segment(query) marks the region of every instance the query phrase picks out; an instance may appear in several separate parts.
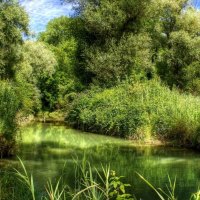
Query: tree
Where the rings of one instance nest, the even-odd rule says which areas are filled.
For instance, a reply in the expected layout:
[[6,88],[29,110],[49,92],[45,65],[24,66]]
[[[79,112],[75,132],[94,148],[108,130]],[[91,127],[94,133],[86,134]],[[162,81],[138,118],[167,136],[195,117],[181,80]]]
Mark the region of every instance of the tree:
[[[168,23],[161,22],[160,26],[162,31],[159,33],[162,35],[162,39],[157,41],[158,46],[157,47],[157,66],[158,72],[162,80],[170,86],[170,87],[175,86],[183,90],[189,90],[190,80],[192,83],[194,79],[193,75],[195,75],[195,79],[200,79],[198,73],[194,73],[197,68],[197,63],[199,63],[200,53],[200,42],[199,44],[200,36],[199,34],[200,30],[200,12],[191,7],[186,7],[184,11],[182,6],[179,6],[178,12],[174,14],[175,17]],[[171,26],[169,26],[170,22],[171,22]]]
[[53,52],[48,49],[45,44],[41,42],[37,42],[27,41],[23,46],[23,62],[19,64],[18,69],[28,81],[37,84],[37,83],[41,78],[49,76],[52,76],[55,71],[55,68],[57,64],[57,62],[53,53]]
[[41,81],[41,86],[45,92],[46,100],[46,109],[54,110],[54,109],[62,107],[68,95],[76,91],[81,89],[81,85],[79,80],[76,76],[77,55],[78,47],[79,29],[78,25],[80,24],[78,20],[73,18],[63,17],[56,18],[50,21],[45,32],[41,33],[39,37],[39,41],[42,41],[46,43],[48,47],[54,54],[58,63],[53,78],[49,78],[47,77],[43,79],[43,84]]
[[93,73],[94,75],[93,79],[93,83],[105,87],[105,86],[110,87],[120,83],[122,81],[128,79],[132,79],[132,81],[148,79],[152,78],[154,74],[154,68],[151,61],[151,56],[152,56],[150,51],[151,47],[151,40],[148,36],[148,34],[140,34],[136,35],[132,34],[128,34],[123,36],[120,41],[116,41],[116,39],[111,40],[103,49],[99,47],[94,46],[89,48],[86,53],[87,53],[87,69]]
[[[154,70],[150,63],[151,63],[151,57],[150,52],[151,42],[148,33],[142,32],[142,25],[146,15],[145,12],[148,7],[149,0],[142,1],[136,0],[127,1],[127,0],[118,1],[104,0],[97,1],[93,0],[75,1],[78,8],[77,16],[82,20],[84,29],[82,30],[86,36],[81,38],[82,48],[79,49],[79,68],[83,74],[86,74],[86,78],[82,80],[85,84],[92,83],[102,86],[110,87],[116,85],[118,82],[135,77],[140,77],[142,73],[142,78],[148,78],[147,76],[151,77]],[[146,52],[146,58],[144,55]],[[143,46],[144,42],[146,45]]]
[[14,2],[15,1],[8,0],[6,1],[1,1],[0,4],[0,31],[1,29],[0,36],[0,78],[3,79],[13,79],[15,74],[15,65],[20,62],[21,58],[21,51],[20,49],[23,42],[22,37],[22,33],[27,34],[28,32],[28,16],[22,7],[19,6],[19,4]]
[[152,78],[155,71],[163,82],[171,87],[175,86],[184,91],[189,91],[194,93],[200,91],[199,84],[199,75],[198,71],[200,46],[199,47],[200,27],[200,12],[193,7],[192,1],[184,0],[147,0],[143,1],[137,0],[70,0],[75,5],[75,15],[82,21],[84,28],[82,30],[87,37],[82,37],[82,48],[78,50],[79,67],[81,73],[86,75],[85,83],[91,83],[103,86],[113,86],[126,79],[140,78],[145,79]]
[[21,89],[16,82],[16,66],[21,62],[22,58],[22,46],[23,42],[22,38],[22,34],[28,34],[28,16],[22,7],[18,6],[20,5],[14,1],[10,0],[1,0],[0,3],[0,66],[0,85],[1,83],[0,92],[0,157],[7,156],[13,154],[15,147],[15,138],[18,127],[17,119],[17,115],[23,106],[21,93]]
[[57,64],[57,62],[53,53],[48,49],[44,43],[40,42],[35,42],[27,41],[23,46],[23,58],[22,62],[17,65],[16,80],[18,85],[22,88],[21,93],[22,98],[26,112],[31,110],[32,111],[37,111],[41,109],[40,101],[42,101],[42,105],[44,108],[44,102],[45,96],[44,91],[41,90],[41,83],[42,85],[44,79],[49,78],[50,78],[54,75]]

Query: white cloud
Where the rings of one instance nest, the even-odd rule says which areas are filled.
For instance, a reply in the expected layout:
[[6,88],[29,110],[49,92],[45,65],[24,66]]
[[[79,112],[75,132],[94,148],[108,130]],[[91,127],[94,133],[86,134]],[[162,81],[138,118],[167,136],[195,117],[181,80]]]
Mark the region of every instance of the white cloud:
[[31,31],[35,32],[36,34],[42,31],[44,31],[47,24],[51,19],[64,15],[65,15],[69,16],[72,12],[72,5],[70,4],[62,4],[60,0],[19,0],[20,3],[25,9],[28,13],[30,18],[30,27]]

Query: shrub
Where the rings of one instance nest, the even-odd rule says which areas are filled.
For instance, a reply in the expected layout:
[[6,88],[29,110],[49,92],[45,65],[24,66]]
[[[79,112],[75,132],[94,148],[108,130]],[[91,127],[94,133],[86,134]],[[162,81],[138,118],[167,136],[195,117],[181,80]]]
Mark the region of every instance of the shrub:
[[17,89],[13,84],[6,81],[1,81],[0,84],[1,84],[0,91],[0,153],[1,157],[6,156],[13,154],[13,152],[15,145],[15,134],[17,130],[17,121],[16,117],[18,110],[19,112],[20,105],[20,101],[17,94]]
[[200,99],[191,95],[181,94],[176,90],[171,90],[154,80],[143,83],[128,84],[126,83],[110,89],[95,91],[89,91],[81,95],[74,103],[69,113],[66,118],[66,121],[73,126],[84,130],[135,139],[146,139],[152,136],[160,137],[179,141],[185,144],[196,145],[199,141],[199,129],[200,125],[199,121],[200,117]]

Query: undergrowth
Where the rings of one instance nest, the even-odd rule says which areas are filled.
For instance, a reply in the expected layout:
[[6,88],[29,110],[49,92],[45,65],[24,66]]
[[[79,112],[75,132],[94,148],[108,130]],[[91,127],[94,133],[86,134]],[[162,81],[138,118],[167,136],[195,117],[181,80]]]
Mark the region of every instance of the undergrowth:
[[69,124],[77,128],[88,131],[133,139],[148,140],[153,137],[179,142],[180,144],[187,145],[191,147],[200,147],[200,98],[186,94],[182,94],[176,90],[171,90],[156,81],[150,81],[143,83],[138,83],[130,84],[126,83],[110,89],[100,90],[97,89],[89,91],[81,95],[75,101],[66,119]]

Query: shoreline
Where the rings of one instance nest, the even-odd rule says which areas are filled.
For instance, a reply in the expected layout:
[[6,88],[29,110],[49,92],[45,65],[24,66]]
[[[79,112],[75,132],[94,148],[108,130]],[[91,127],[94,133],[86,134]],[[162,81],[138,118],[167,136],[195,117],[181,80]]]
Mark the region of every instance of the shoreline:
[[[163,138],[153,137],[146,140],[135,139],[129,138],[122,138],[110,135],[94,132],[90,132],[86,130],[79,129],[75,127],[71,127],[74,129],[82,131],[88,133],[103,135],[112,137],[117,138],[123,139],[130,142],[131,144],[129,145],[134,146],[147,146],[151,147],[156,146],[154,147],[161,146],[167,147],[184,148],[194,150],[199,152],[200,150],[200,145],[184,144],[175,140],[170,141]],[[54,112],[47,112],[39,113],[38,115],[34,116],[35,115],[31,115],[24,117],[19,117],[18,120],[20,127],[27,126],[32,123],[44,123],[58,125],[68,125],[65,121],[64,113],[60,111],[56,111]]]

